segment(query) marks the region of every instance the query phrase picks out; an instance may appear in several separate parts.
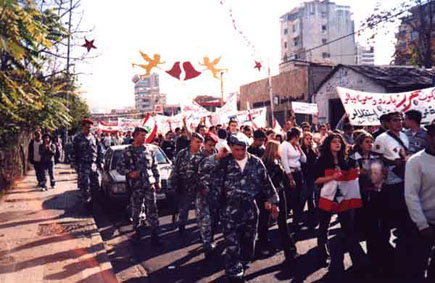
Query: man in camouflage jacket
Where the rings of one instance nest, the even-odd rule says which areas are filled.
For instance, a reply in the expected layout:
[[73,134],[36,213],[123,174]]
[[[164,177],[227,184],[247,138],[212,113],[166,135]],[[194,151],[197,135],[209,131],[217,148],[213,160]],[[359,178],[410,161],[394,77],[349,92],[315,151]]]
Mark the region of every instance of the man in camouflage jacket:
[[72,162],[73,165],[76,170],[78,177],[78,186],[81,192],[83,200],[87,208],[91,208],[92,200],[95,190],[97,190],[99,186],[99,173],[98,169],[102,169],[103,155],[100,149],[99,142],[95,135],[90,132],[93,121],[89,119],[82,119],[82,131],[74,137],[73,141]]
[[157,167],[158,163],[154,152],[144,143],[147,130],[141,127],[137,127],[133,133],[133,143],[125,149],[117,166],[117,171],[122,175],[126,175],[128,186],[131,191],[131,195],[130,199],[132,212],[133,226],[135,231],[134,240],[140,239],[142,230],[140,224],[139,217],[145,206],[147,219],[151,227],[151,243],[155,245],[161,245],[158,234],[159,221],[156,200],[156,190],[160,190],[160,175]]
[[253,256],[258,223],[258,210],[256,198],[260,197],[266,200],[265,207],[267,210],[271,210],[272,217],[276,218],[279,212],[277,205],[279,198],[273,184],[267,174],[267,170],[261,160],[257,157],[247,152],[248,141],[241,133],[230,136],[229,141],[232,155],[220,160],[226,165],[222,167],[223,182],[222,193],[225,199],[223,226],[226,246],[225,257],[225,266],[226,274],[229,278],[238,280],[243,278],[244,274],[244,269]]

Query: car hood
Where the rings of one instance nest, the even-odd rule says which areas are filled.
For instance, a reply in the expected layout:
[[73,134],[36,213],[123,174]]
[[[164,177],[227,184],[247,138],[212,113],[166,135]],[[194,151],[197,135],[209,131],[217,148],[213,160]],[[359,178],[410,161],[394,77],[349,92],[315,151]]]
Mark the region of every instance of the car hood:
[[[171,173],[172,168],[171,165],[167,164],[163,164],[158,166],[160,173],[160,179],[163,180],[168,180]],[[110,177],[111,177],[114,183],[125,183],[126,181],[126,177],[123,175],[119,174],[117,170],[110,170],[109,173]]]

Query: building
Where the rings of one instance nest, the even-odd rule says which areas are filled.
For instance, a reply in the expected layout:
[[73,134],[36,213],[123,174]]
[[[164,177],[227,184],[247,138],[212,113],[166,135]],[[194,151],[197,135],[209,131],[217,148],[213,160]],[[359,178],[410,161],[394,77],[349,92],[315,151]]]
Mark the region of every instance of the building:
[[367,47],[359,45],[358,43],[357,50],[357,60],[356,64],[359,65],[371,65],[373,66],[375,64],[374,59],[374,47],[372,46]]
[[154,105],[166,105],[166,94],[161,94],[159,86],[159,74],[154,73],[149,76],[141,77],[136,75],[133,77],[133,81],[135,84],[134,92],[135,90],[135,107],[138,111],[143,112],[149,112],[154,111]]
[[[402,18],[396,38],[397,38],[394,65],[411,65],[424,66],[428,68],[432,67],[435,60],[435,1],[429,1],[424,4],[420,4],[412,8],[408,16]],[[430,46],[430,48],[424,48],[424,46]]]
[[350,7],[336,4],[327,0],[323,1],[315,0],[314,1],[306,2],[280,17],[281,29],[281,57],[283,62],[294,59],[320,63],[339,64],[356,64],[356,47],[354,34],[354,23],[351,17]]
[[[294,60],[284,63],[280,67],[280,74],[272,77],[272,89],[274,104],[274,116],[281,125],[291,116],[291,101],[304,101],[309,102],[316,89],[319,84],[329,73],[332,69],[332,66],[314,63],[310,63]],[[248,106],[252,109],[256,108],[267,107],[267,115],[270,126],[271,124],[270,116],[271,110],[271,103],[269,91],[269,78],[247,84],[240,87],[240,110],[246,110]],[[301,122],[310,117],[296,114],[296,118],[297,122]]]
[[430,87],[432,86],[432,79],[435,74],[435,72],[412,67],[400,66],[375,66],[337,65],[320,84],[315,93],[313,101],[318,105],[319,112],[318,119],[318,123],[330,123],[333,128],[345,113],[343,106],[336,90],[337,86],[348,88],[360,91],[379,93],[394,93],[403,92]]

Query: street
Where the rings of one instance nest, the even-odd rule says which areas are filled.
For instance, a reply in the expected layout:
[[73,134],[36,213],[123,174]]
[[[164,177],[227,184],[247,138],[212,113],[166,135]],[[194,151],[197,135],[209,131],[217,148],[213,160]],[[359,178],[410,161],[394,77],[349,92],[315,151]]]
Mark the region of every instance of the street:
[[[181,282],[224,282],[223,237],[221,233],[216,236],[217,248],[214,258],[209,260],[205,259],[199,239],[199,232],[197,228],[194,211],[190,209],[189,222],[185,234],[182,239],[172,224],[172,216],[168,214],[165,208],[160,209],[160,222],[163,242],[166,244],[162,247],[151,247],[149,241],[149,229],[140,243],[135,243],[129,240],[132,229],[125,212],[120,213],[120,209],[107,207],[105,210],[98,206],[95,218],[104,242],[115,241],[115,244],[111,244],[108,252],[115,274],[123,273],[126,278],[137,276],[137,265],[135,269],[130,268],[137,263],[147,272],[140,277],[135,277],[136,282]],[[270,228],[270,235],[272,239],[271,256],[264,258],[257,258],[250,265],[246,273],[246,279],[250,282],[329,282],[325,279],[321,279],[327,274],[327,268],[316,267],[316,231],[302,230],[296,239],[298,251],[301,255],[292,266],[283,268],[281,264],[284,259],[284,253],[279,250],[280,242],[277,225]],[[334,221],[329,231],[332,237],[338,230],[338,224]],[[373,279],[364,281],[349,276],[349,282],[373,282]],[[346,255],[345,262],[347,268],[351,265],[350,258]],[[134,276],[126,274],[132,270],[136,272]],[[125,269],[131,270],[126,272]]]

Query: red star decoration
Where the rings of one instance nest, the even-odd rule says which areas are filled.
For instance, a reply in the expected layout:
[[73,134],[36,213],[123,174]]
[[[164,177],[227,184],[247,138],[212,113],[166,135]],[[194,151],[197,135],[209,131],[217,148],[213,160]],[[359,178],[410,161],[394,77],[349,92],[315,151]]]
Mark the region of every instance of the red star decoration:
[[96,46],[94,46],[94,40],[87,40],[85,37],[85,44],[84,44],[81,46],[86,48],[88,52],[92,49],[96,49]]
[[261,70],[262,67],[261,62],[255,61],[255,66],[253,67],[258,69],[258,71],[262,71]]

